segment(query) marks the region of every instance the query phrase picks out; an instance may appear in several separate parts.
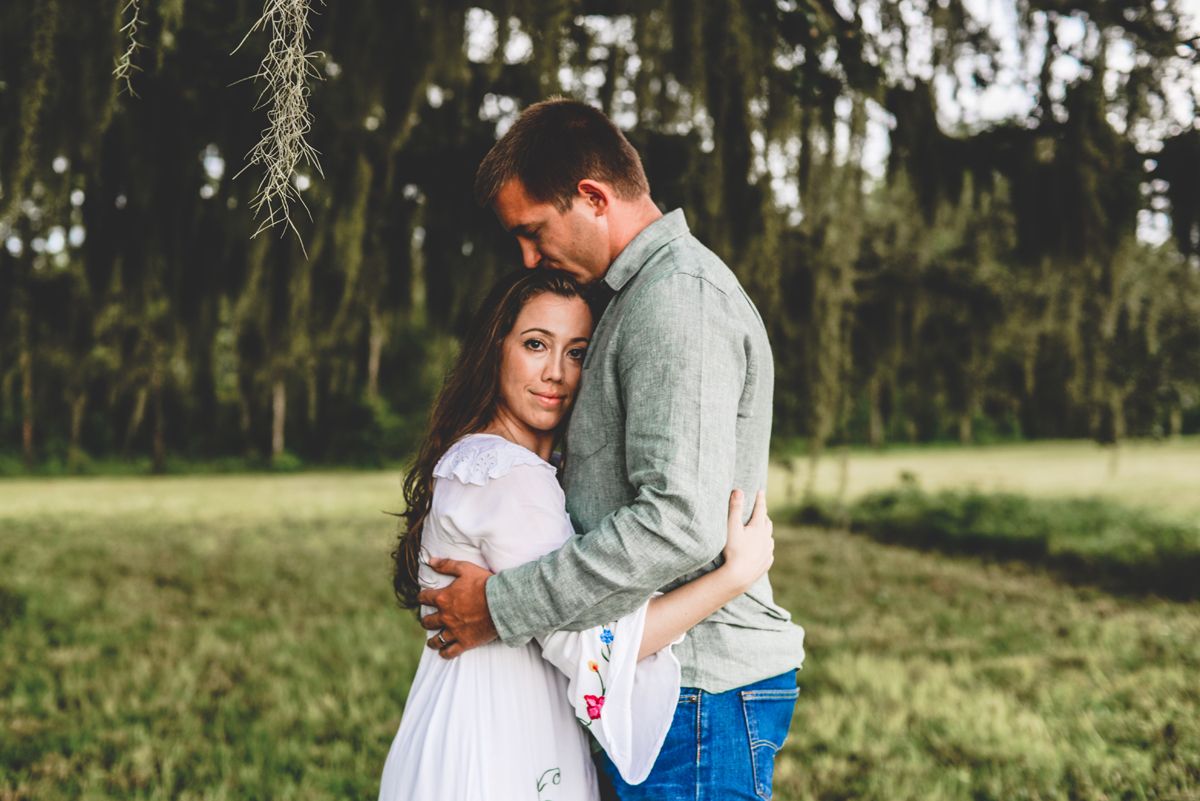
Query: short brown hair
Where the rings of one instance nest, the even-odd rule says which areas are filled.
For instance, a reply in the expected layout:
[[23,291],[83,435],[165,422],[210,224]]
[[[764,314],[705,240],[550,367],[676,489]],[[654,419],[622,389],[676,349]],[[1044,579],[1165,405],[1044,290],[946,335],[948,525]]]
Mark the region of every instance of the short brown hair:
[[609,184],[621,200],[634,200],[649,193],[649,186],[638,154],[618,128],[599,110],[579,101],[561,98],[554,98],[533,105],[526,109],[485,157],[477,172],[475,188],[476,201],[483,207],[491,205],[502,187],[515,177],[520,180],[530,198],[539,203],[552,202],[560,212],[568,211],[577,195],[579,181],[589,178]]

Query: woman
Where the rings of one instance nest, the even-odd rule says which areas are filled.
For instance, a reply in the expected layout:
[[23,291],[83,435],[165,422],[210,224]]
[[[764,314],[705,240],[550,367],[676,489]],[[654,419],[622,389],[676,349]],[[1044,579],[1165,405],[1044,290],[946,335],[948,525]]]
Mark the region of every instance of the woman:
[[[407,799],[596,799],[598,791],[585,728],[589,729],[630,784],[645,780],[670,725],[679,691],[680,667],[669,648],[692,626],[750,587],[770,566],[774,543],[760,492],[750,525],[741,526],[742,494],[736,491],[730,505],[729,537],[723,566],[649,603],[617,622],[584,632],[557,632],[524,647],[510,648],[497,641],[448,660],[425,648],[382,778],[380,801]],[[405,483],[408,528],[395,551],[395,590],[403,606],[415,609],[420,588],[442,586],[450,580],[427,567],[427,557],[469,560],[494,572],[533,560],[560,547],[573,533],[550,453],[578,388],[593,318],[576,282],[558,271],[535,269],[508,275],[497,284],[477,314],[456,365],[434,407],[428,437]]]

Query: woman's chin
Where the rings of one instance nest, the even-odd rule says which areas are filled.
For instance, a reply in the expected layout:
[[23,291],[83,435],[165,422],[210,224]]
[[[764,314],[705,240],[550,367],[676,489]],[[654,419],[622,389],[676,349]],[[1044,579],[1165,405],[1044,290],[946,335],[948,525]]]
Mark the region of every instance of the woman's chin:
[[551,411],[539,409],[525,417],[522,422],[531,429],[542,434],[552,434],[559,426],[565,416],[565,410],[555,410]]

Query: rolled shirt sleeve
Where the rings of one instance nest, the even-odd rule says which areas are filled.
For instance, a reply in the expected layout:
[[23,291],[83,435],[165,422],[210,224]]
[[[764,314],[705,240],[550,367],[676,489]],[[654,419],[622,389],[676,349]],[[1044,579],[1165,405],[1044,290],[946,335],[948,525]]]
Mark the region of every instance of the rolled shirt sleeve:
[[635,494],[631,502],[605,517],[594,530],[569,540],[558,550],[526,565],[502,572],[486,583],[491,616],[504,643],[515,646],[558,629],[582,630],[629,614],[660,588],[711,563],[721,552],[726,541],[725,512],[734,483],[738,410],[747,364],[747,346],[731,304],[738,301],[699,275],[669,272],[643,288],[622,317],[620,331],[614,343],[625,434],[623,443],[627,479]]

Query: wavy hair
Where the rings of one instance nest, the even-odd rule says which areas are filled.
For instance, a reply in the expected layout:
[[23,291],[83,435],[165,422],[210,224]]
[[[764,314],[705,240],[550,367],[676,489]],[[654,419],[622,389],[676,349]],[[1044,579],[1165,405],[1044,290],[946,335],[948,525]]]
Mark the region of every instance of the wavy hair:
[[423,523],[431,507],[435,466],[451,445],[464,436],[484,430],[493,420],[498,402],[503,343],[525,305],[537,296],[548,293],[564,298],[586,298],[582,287],[569,275],[553,269],[536,268],[517,271],[503,277],[494,286],[475,315],[461,350],[431,411],[428,433],[412,468],[404,479],[402,488],[407,510],[401,515],[406,524],[391,555],[394,562],[393,587],[402,608],[416,609]]

